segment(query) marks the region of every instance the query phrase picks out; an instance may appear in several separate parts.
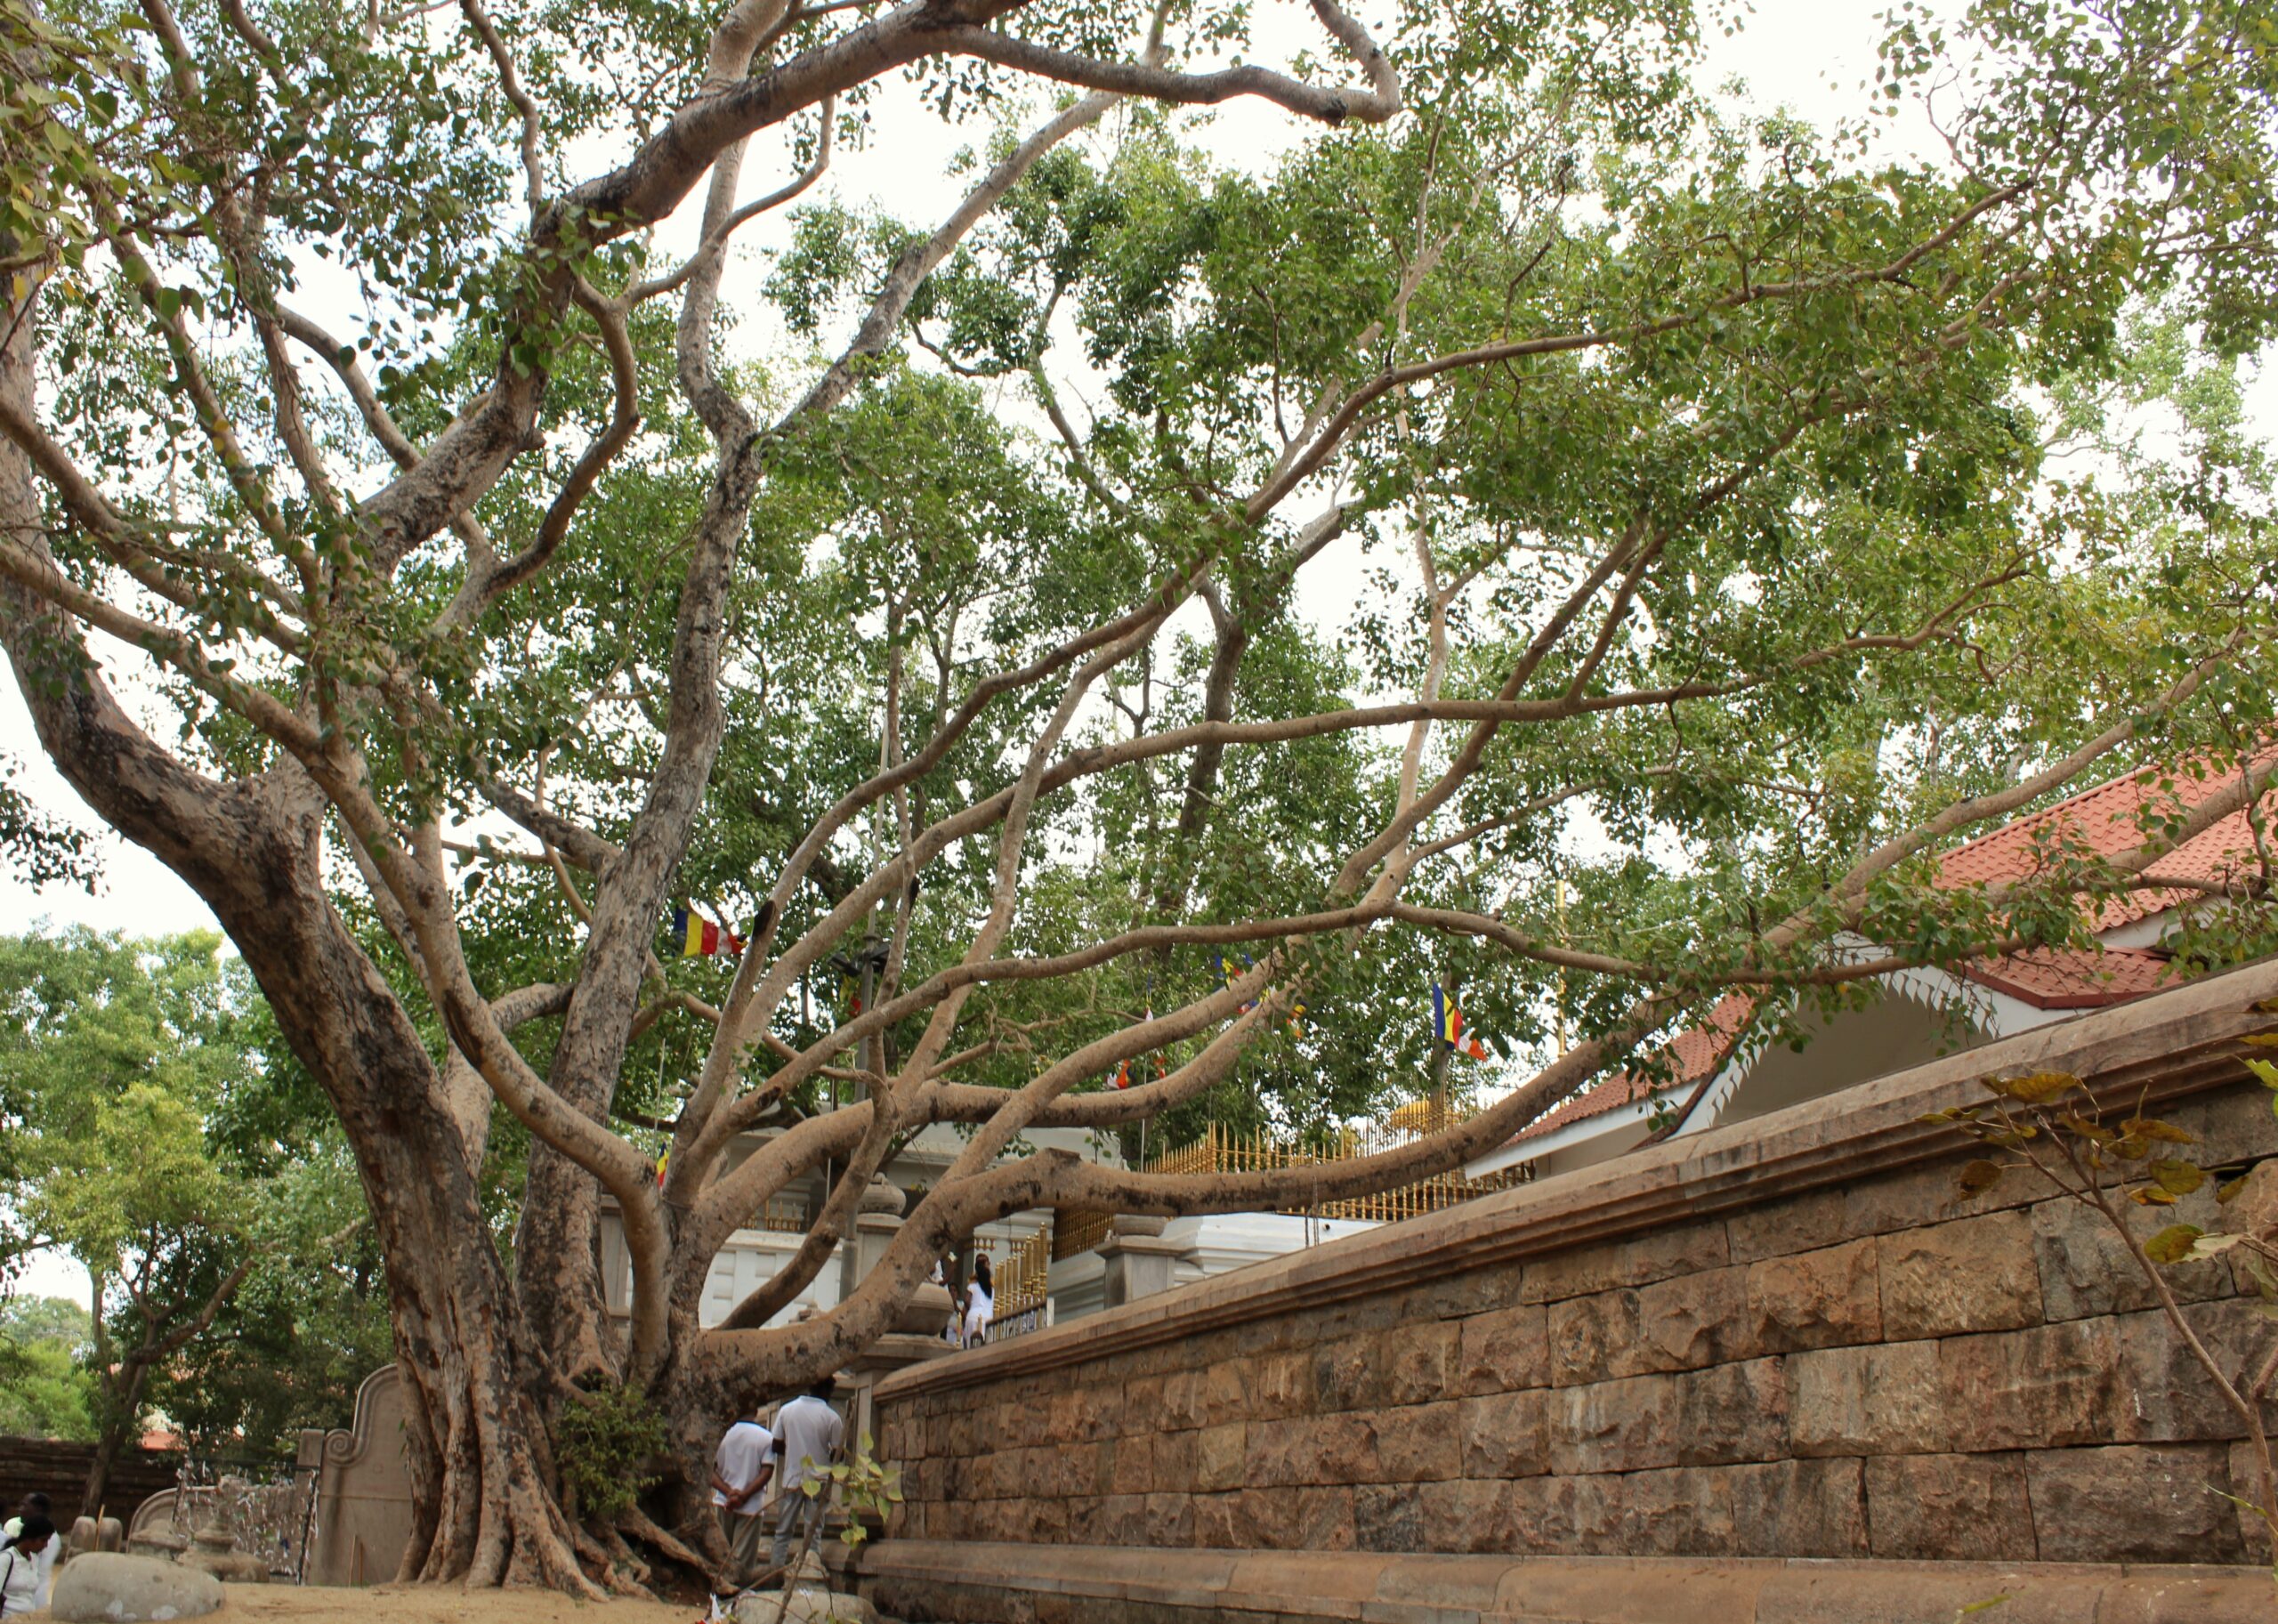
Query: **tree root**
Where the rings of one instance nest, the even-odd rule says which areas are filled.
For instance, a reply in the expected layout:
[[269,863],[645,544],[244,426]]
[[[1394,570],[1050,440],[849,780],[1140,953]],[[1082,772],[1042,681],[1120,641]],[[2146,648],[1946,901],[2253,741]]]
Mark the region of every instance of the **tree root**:
[[647,1544],[660,1553],[703,1574],[711,1575],[717,1564],[657,1523],[637,1507],[630,1507],[618,1513],[616,1523],[617,1529]]

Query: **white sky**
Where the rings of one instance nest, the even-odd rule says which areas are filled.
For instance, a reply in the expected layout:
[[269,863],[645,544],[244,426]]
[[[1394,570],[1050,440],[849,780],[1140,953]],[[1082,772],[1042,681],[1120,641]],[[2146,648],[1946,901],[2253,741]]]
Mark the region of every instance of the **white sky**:
[[[1866,105],[1861,86],[1872,79],[1880,0],[1757,0],[1740,33],[1714,42],[1701,83],[1713,85],[1735,77],[1749,82],[1752,101],[1767,108],[1781,104],[1822,125],[1856,114]],[[34,887],[0,870],[0,931],[20,932],[44,920],[143,934],[219,928],[203,902],[157,860],[125,841],[106,836],[101,843],[104,873],[93,894],[66,885]],[[871,204],[920,224],[941,211],[949,191],[937,166],[910,161],[912,143],[893,139],[896,118],[888,106],[868,150],[840,152],[827,180],[805,201],[830,195],[856,206]],[[1265,168],[1279,153],[1307,138],[1308,128],[1265,104],[1252,102],[1220,110],[1192,132],[1227,161]],[[36,802],[83,828],[99,829],[98,820],[45,761],[13,682],[0,682],[0,747],[22,764],[18,785]],[[20,1284],[23,1289],[86,1298],[87,1281],[77,1266],[53,1256],[34,1260]],[[753,195],[776,185],[789,168],[779,145],[759,147],[746,162],[745,190]],[[1309,25],[1310,11],[1288,0],[1272,0],[1261,12],[1262,29]],[[103,662],[130,692],[139,656]],[[1930,138],[1927,126],[1915,119],[1897,132],[1902,143]],[[928,124],[925,140],[933,141],[940,126]],[[968,136],[977,142],[986,132],[975,126]],[[1326,614],[1326,602],[1307,606]]]

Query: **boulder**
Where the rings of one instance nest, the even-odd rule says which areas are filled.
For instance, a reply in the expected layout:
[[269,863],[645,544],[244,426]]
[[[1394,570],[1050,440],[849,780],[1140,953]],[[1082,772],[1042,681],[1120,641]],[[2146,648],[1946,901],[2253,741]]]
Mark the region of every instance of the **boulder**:
[[51,1612],[54,1619],[79,1624],[140,1624],[199,1617],[217,1611],[223,1602],[223,1586],[212,1575],[174,1563],[143,1556],[105,1552],[77,1555],[55,1573]]
[[763,1591],[746,1596],[737,1605],[734,1617],[742,1624],[869,1624],[876,1615],[860,1596],[830,1590],[828,1572],[815,1553],[811,1550],[796,1562],[784,1581],[789,1591],[788,1605],[780,1591]]

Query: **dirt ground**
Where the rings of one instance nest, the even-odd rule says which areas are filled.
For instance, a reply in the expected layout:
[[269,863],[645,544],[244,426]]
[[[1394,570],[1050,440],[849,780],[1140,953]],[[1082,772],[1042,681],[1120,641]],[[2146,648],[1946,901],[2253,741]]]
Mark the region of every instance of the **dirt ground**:
[[473,1594],[441,1588],[388,1586],[347,1588],[282,1586],[230,1587],[223,1609],[213,1616],[217,1624],[316,1624],[338,1620],[342,1624],[692,1624],[703,1615],[701,1606],[617,1601],[595,1604],[547,1593],[486,1591]]

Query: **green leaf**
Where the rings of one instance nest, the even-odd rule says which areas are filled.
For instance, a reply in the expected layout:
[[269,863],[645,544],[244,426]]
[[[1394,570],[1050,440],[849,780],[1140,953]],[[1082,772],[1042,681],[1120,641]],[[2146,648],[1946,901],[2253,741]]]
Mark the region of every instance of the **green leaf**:
[[2165,1159],[2152,1164],[2149,1171],[2160,1188],[2173,1197],[2192,1194],[2204,1184],[2208,1176],[2203,1169],[2190,1162],[2176,1159]]
[[2218,1185],[2216,1197],[2218,1204],[2226,1205],[2243,1190],[2251,1174],[2242,1174]]
[[2155,1264],[2170,1264],[2183,1261],[2189,1256],[2192,1247],[2205,1232],[2197,1226],[2186,1224],[2177,1224],[2161,1230],[2144,1243],[2144,1253]]
[[2043,1071],[2015,1079],[1985,1078],[1980,1080],[1989,1090],[2028,1104],[2043,1104],[2081,1085],[2080,1079],[2068,1072]]
[[1968,1196],[1981,1194],[1997,1186],[2004,1176],[2004,1168],[1998,1163],[1983,1159],[1974,1159],[1960,1169],[1957,1182],[1963,1194]]

